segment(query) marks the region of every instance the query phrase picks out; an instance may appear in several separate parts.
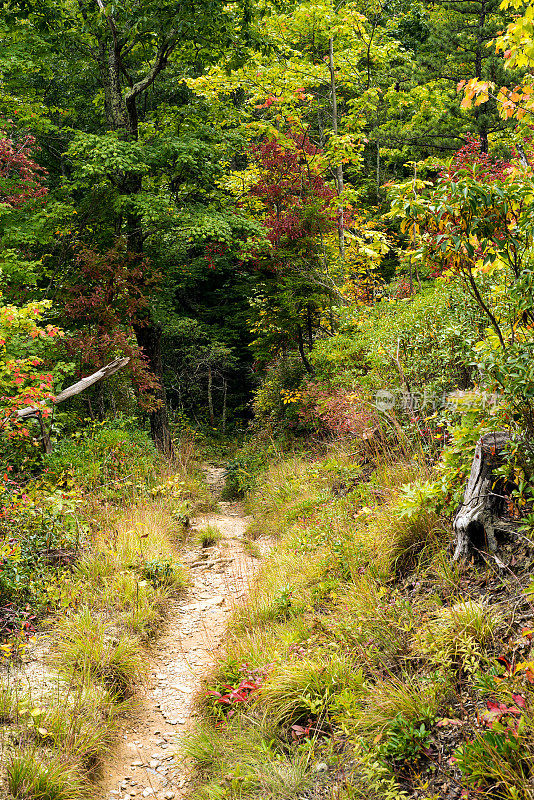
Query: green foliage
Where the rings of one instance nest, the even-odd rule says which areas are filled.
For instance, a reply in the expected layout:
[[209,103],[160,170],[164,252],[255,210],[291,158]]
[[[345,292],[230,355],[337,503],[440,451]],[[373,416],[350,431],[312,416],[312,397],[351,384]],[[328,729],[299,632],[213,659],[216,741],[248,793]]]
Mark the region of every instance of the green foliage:
[[435,471],[436,477],[435,486],[437,505],[441,507],[448,513],[452,513],[462,500],[466,481],[469,475],[477,442],[484,433],[502,429],[503,423],[499,407],[492,404],[486,404],[483,393],[474,391],[459,394],[456,400],[452,400],[450,410],[444,413],[442,418],[449,426],[449,440],[443,450]]
[[259,479],[268,466],[270,457],[272,457],[274,449],[272,445],[253,438],[244,446],[240,450],[238,454],[228,461],[226,467],[225,484],[222,494],[222,500],[229,500],[243,498],[255,487]]
[[378,750],[379,757],[384,759],[386,763],[398,763],[403,764],[417,762],[428,742],[431,730],[428,721],[422,721],[406,720],[400,712],[388,725],[385,732],[383,741]]
[[406,800],[410,796],[401,789],[392,773],[391,768],[383,762],[374,750],[359,744],[355,750],[356,768],[352,784],[349,788],[347,795],[347,800]]
[[155,450],[147,435],[132,424],[130,420],[119,418],[92,423],[89,427],[76,432],[69,438],[62,439],[55,447],[51,454],[44,457],[45,472],[46,480],[54,484],[78,485],[88,490],[104,489],[110,498],[120,497],[122,492],[131,493],[131,486],[146,482],[153,475],[155,467]]
[[143,566],[141,571],[142,577],[149,581],[154,588],[158,588],[163,586],[170,587],[183,587],[184,583],[183,577],[177,569],[174,563],[161,559],[146,562]]
[[472,675],[477,672],[484,655],[482,646],[490,644],[495,629],[500,619],[500,614],[485,603],[468,600],[439,610],[435,613],[434,618],[421,626],[414,637],[414,650],[429,657],[436,666],[442,669],[454,667]]
[[[422,409],[427,416],[442,405],[444,393],[460,385],[468,385],[471,372],[472,346],[480,339],[481,315],[462,300],[459,287],[436,285],[426,287],[412,298],[401,299],[385,298],[375,306],[350,306],[341,311],[340,335],[319,341],[312,356],[319,377],[350,387],[356,382],[374,391],[381,389],[406,391],[407,385],[415,398],[415,411]],[[400,395],[395,408],[403,410]]]
[[254,424],[257,429],[266,430],[275,435],[297,425],[298,417],[295,405],[284,402],[287,394],[299,391],[305,372],[302,362],[296,355],[289,355],[284,357],[277,358],[267,371],[265,377],[256,393],[253,406],[254,410]]
[[415,481],[415,482],[401,486],[397,503],[397,507],[401,518],[410,518],[419,514],[423,511],[435,506],[435,502],[437,491],[435,484],[431,481]]
[[75,558],[81,545],[85,542],[89,529],[80,512],[81,499],[77,491],[62,492],[58,490],[50,495],[40,491],[32,498],[16,493],[0,495],[3,502],[3,511],[0,524],[0,605],[11,603],[19,609],[29,602],[34,611],[45,610],[50,600],[49,593],[60,569]]
[[54,375],[44,367],[44,357],[50,354],[51,342],[58,334],[64,335],[57,326],[43,323],[51,305],[49,301],[31,302],[24,306],[16,306],[6,302],[0,293],[0,455],[4,458],[6,466],[12,462],[17,465],[29,459],[35,461],[39,445],[33,421],[26,419],[17,419],[16,412],[24,408],[33,407],[40,409],[45,420],[50,414]]

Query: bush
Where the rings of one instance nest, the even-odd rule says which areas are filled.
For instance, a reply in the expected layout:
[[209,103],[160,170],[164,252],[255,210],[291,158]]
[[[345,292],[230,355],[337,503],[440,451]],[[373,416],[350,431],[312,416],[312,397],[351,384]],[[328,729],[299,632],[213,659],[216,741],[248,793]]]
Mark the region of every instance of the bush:
[[47,588],[57,575],[59,568],[69,564],[74,558],[88,531],[87,525],[81,520],[78,513],[80,499],[77,491],[63,492],[57,491],[51,494],[37,493],[32,498],[22,493],[13,491],[8,495],[4,493],[4,505],[0,504],[0,606],[10,603],[19,608],[30,602],[35,613],[48,604]]
[[[459,386],[470,386],[474,344],[482,338],[484,323],[480,313],[465,297],[455,285],[438,284],[426,288],[414,297],[403,299],[385,298],[379,303],[370,307],[351,306],[341,311],[340,334],[318,341],[311,357],[317,371],[317,378],[333,385],[351,388],[358,384],[373,392],[379,389],[398,389],[406,382],[414,392],[427,392],[427,396],[441,397],[443,393]],[[402,368],[404,379],[399,375],[399,363]]]
[[338,438],[355,437],[364,441],[372,440],[375,431],[379,424],[378,414],[374,406],[361,390],[348,391],[339,387],[333,387],[323,386],[317,383],[307,382],[298,393],[291,395],[286,395],[287,402],[296,402],[298,410],[299,422],[307,429],[320,435]]
[[278,359],[268,367],[265,378],[256,393],[253,405],[254,417],[254,427],[258,430],[267,430],[272,433],[283,433],[298,426],[298,417],[294,408],[284,402],[284,392],[292,392],[298,390],[304,377],[305,371],[302,362],[297,354],[291,353]]
[[152,475],[156,456],[153,444],[146,433],[132,426],[130,420],[119,418],[94,423],[89,428],[77,432],[69,439],[65,439],[58,443],[51,454],[44,456],[44,470],[46,479],[57,486],[73,483],[91,491],[127,477],[135,481],[144,482]]
[[267,445],[254,437],[241,447],[238,455],[227,463],[224,489],[222,493],[222,500],[229,500],[242,498],[255,487],[259,478],[267,468],[272,457],[274,449],[273,445]]

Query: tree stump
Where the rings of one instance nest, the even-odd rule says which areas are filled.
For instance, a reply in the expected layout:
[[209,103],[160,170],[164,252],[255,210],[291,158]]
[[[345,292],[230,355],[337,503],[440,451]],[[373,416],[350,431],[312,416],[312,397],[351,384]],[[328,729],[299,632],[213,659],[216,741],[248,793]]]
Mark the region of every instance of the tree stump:
[[[465,491],[463,502],[455,516],[453,526],[456,537],[453,560],[465,559],[472,549],[479,550],[486,548],[494,555],[498,548],[495,532],[497,515],[502,504],[502,495],[494,491],[495,478],[493,473],[495,469],[503,464],[505,447],[510,439],[509,433],[502,431],[484,434],[477,443],[469,477]],[[500,560],[496,557],[498,564]]]

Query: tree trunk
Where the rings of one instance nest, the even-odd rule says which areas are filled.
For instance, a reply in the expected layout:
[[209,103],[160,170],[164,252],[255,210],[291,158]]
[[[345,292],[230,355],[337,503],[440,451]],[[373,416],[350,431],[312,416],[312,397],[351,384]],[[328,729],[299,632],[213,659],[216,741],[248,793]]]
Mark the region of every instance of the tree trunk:
[[170,432],[166,398],[166,391],[162,379],[162,367],[161,346],[162,330],[160,326],[148,320],[145,325],[135,326],[136,339],[144,354],[151,370],[158,380],[159,384],[156,393],[156,399],[158,403],[158,407],[150,413],[150,419],[151,435],[158,450],[164,455],[170,458],[174,457],[174,449]]
[[[456,514],[453,524],[453,528],[456,535],[454,556],[454,560],[465,559],[472,550],[481,550],[485,548],[494,555],[498,548],[495,530],[498,525],[498,513],[502,504],[502,496],[494,491],[495,478],[493,472],[495,468],[502,465],[504,456],[505,447],[511,437],[506,431],[484,434],[477,443],[463,502]],[[496,556],[497,563],[502,563]]]
[[223,398],[222,421],[222,432],[224,436],[226,432],[227,408],[227,382],[226,378],[223,378]]
[[309,375],[313,377],[315,375],[315,371],[312,365],[306,356],[304,349],[304,341],[302,328],[299,324],[297,331],[298,337],[298,348],[300,356],[306,371]]
[[[337,136],[338,132],[338,112],[334,60],[333,37],[329,38],[329,66],[331,78],[332,110],[332,125],[334,134]],[[341,258],[344,260],[345,256],[344,222],[344,217],[343,206],[340,204],[338,208],[338,228],[339,250]],[[339,197],[342,193],[344,188],[344,177],[342,164],[341,163],[336,166],[336,175],[337,193]]]
[[212,374],[212,370],[209,366],[208,373],[208,387],[207,391],[208,393],[208,407],[211,427],[215,427],[215,419],[213,403],[213,389],[212,385],[213,381]]
[[[121,80],[121,43],[117,36],[114,19],[108,14],[101,0],[97,0],[108,23],[110,35],[101,40],[99,49],[100,73],[105,95],[105,105],[108,124],[126,140],[134,141],[138,140],[138,121],[137,100],[152,84],[158,73],[165,68],[168,56],[172,50],[173,30],[162,45],[154,65],[144,78],[134,85],[131,81],[130,89],[124,95]],[[134,327],[136,338],[159,385],[156,395],[158,406],[150,415],[151,434],[158,451],[169,457],[175,456],[170,432],[164,384],[161,351],[162,328],[149,317],[138,322]],[[127,250],[140,264],[143,257],[143,230],[141,216],[135,211],[129,211],[126,216],[125,230],[127,242]],[[125,196],[135,197],[142,189],[142,176],[140,172],[127,171],[121,176],[120,189]]]

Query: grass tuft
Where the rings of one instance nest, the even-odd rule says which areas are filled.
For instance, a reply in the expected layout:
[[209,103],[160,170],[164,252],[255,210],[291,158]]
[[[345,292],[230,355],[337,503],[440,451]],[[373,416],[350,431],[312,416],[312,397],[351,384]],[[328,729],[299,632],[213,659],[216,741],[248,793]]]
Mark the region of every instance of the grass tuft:
[[222,538],[222,533],[216,526],[209,524],[204,527],[195,531],[193,537],[193,541],[196,546],[203,547],[209,547],[218,543]]
[[413,640],[414,651],[427,656],[438,665],[461,667],[467,672],[474,673],[478,668],[482,655],[480,647],[492,639],[494,630],[501,619],[501,615],[485,603],[470,600],[458,602],[450,607],[442,608],[435,613],[432,619],[422,625],[416,633]]
[[347,689],[360,693],[365,685],[362,671],[355,668],[354,664],[344,656],[330,655],[325,652],[319,656],[284,662],[275,668],[259,690],[257,702],[263,713],[273,718],[277,724],[297,721],[310,716],[323,718],[327,715],[336,695]]
[[86,795],[84,782],[75,768],[67,763],[60,757],[44,752],[40,753],[30,750],[26,750],[10,757],[6,767],[6,778],[7,786],[13,797],[22,800],[80,800]]
[[94,616],[89,608],[84,608],[59,626],[57,645],[58,667],[67,678],[77,678],[82,685],[97,680],[110,692],[122,698],[130,696],[133,692],[135,687],[146,675],[146,666],[138,639],[122,634],[113,637],[101,619]]

